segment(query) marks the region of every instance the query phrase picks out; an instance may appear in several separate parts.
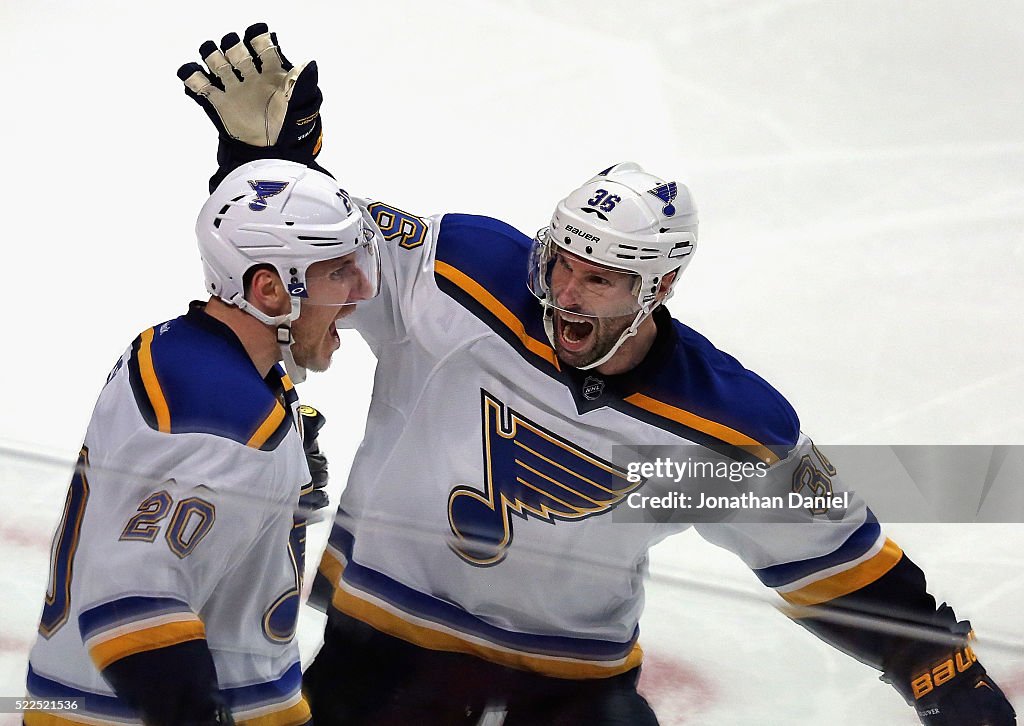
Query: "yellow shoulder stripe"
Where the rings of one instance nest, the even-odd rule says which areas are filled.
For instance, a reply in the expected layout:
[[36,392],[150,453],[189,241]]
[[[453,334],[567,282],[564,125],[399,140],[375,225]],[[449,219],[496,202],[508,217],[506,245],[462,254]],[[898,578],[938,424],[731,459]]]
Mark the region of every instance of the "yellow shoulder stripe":
[[260,425],[247,442],[246,445],[253,448],[260,448],[279,427],[285,416],[285,410],[279,403],[275,402],[274,406],[269,414]]
[[546,360],[559,369],[559,364],[555,353],[552,347],[528,335],[523,324],[513,313],[488,291],[474,280],[458,269],[438,259],[435,263],[435,271],[471,296],[499,319],[524,345],[531,352]]
[[151,346],[154,336],[154,329],[150,328],[142,333],[139,351],[139,369],[142,376],[145,390],[156,415],[159,431],[166,433],[171,432],[169,409],[153,365]]
[[626,402],[660,416],[677,422],[727,443],[732,444],[747,451],[768,464],[775,464],[780,459],[773,452],[761,443],[725,425],[702,417],[680,408],[665,403],[640,393],[636,393],[624,398]]

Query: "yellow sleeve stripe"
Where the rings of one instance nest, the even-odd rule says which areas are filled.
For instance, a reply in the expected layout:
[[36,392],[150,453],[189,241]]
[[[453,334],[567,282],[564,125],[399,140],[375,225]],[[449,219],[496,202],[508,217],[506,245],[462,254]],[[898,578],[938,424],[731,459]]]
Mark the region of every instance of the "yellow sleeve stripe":
[[285,416],[285,410],[280,404],[275,402],[274,406],[270,413],[264,420],[246,443],[247,446],[259,449],[279,427]]
[[81,720],[63,717],[52,714],[39,711],[27,711],[23,713],[22,722],[25,726],[82,726],[82,724],[95,725],[101,725],[107,722],[84,716],[80,716]]
[[778,457],[769,449],[759,442],[727,426],[657,400],[640,393],[635,393],[623,399],[627,402],[660,416],[677,422],[727,443],[735,445],[747,451],[766,463],[773,464],[779,461]]
[[559,678],[574,679],[606,678],[624,673],[641,665],[644,651],[636,643],[627,656],[616,661],[588,661],[564,657],[540,655],[502,647],[465,634],[458,634],[435,623],[415,618],[365,594],[350,592],[343,581],[335,588],[331,606],[387,634],[428,649],[469,654],[497,664]]
[[[239,719],[236,723],[240,726],[300,726],[311,720],[311,713],[308,705],[302,693],[296,693],[295,697],[282,704],[278,704],[251,712],[236,713]],[[255,713],[251,717],[247,713]]]
[[438,259],[435,263],[435,271],[468,294],[495,316],[518,338],[528,350],[559,368],[557,357],[552,347],[528,335],[522,322],[505,306],[477,282],[456,268]]
[[321,558],[318,569],[319,573],[324,576],[333,588],[337,588],[345,565],[342,556],[338,553],[328,544]]
[[90,645],[89,650],[92,661],[100,671],[117,661],[131,655],[170,646],[189,641],[205,639],[205,630],[203,622],[193,616],[183,621],[164,623],[122,634]]
[[847,595],[879,579],[895,566],[903,556],[901,548],[890,539],[886,538],[885,543],[875,555],[849,569],[817,581],[793,591],[779,593],[788,603],[798,606],[814,606]]
[[151,346],[154,336],[154,329],[150,328],[142,333],[139,351],[139,370],[142,377],[145,390],[156,415],[159,431],[166,433],[171,431],[169,409],[153,365]]

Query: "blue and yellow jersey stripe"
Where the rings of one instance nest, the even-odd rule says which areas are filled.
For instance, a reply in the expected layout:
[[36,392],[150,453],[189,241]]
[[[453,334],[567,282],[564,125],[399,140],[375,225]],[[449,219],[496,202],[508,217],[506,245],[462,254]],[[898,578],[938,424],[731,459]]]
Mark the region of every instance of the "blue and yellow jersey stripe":
[[702,433],[719,441],[747,452],[768,465],[775,464],[780,460],[778,454],[764,444],[743,433],[723,424],[638,392],[625,397],[625,402],[665,419],[675,422],[695,431]]
[[638,630],[625,642],[521,633],[498,627],[472,615],[456,605],[416,591],[380,573],[351,561],[352,535],[336,523],[319,568],[319,576],[333,587],[330,606],[387,634],[428,649],[469,654],[500,665],[566,679],[606,678],[632,670],[642,664],[643,652],[637,642]]
[[138,344],[137,352],[139,372],[145,392],[156,422],[156,429],[164,433],[170,433],[170,412],[153,363],[152,344],[155,332],[155,328],[150,328],[141,334]]
[[280,366],[274,366],[265,378],[261,377],[241,343],[228,327],[194,307],[186,315],[146,330],[135,339],[128,362],[129,379],[140,414],[151,428],[162,433],[210,433],[264,451],[275,450],[292,427],[291,405],[297,398],[292,384]]
[[772,588],[791,605],[800,606],[821,605],[854,592],[875,582],[896,566],[903,556],[902,548],[885,536],[876,518],[869,511],[865,521],[835,550],[825,555],[754,570],[762,583]]
[[840,566],[818,574],[822,577],[812,576],[790,586],[775,589],[789,604],[797,606],[808,606],[821,605],[854,592],[878,580],[893,568],[903,556],[901,548],[889,538],[882,537],[876,545],[864,556],[844,567]]
[[200,618],[183,602],[168,598],[131,597],[121,599],[89,609],[79,615],[79,624],[83,641],[97,670],[102,671],[118,660],[139,653],[155,650],[193,640],[205,640],[205,628]]
[[[301,692],[301,670],[299,662],[291,664],[281,676],[271,681],[235,687],[222,688],[220,692],[230,709],[238,726],[302,726],[312,720],[309,707]],[[30,663],[27,683],[28,697],[43,700],[77,700],[80,705],[75,711],[47,712],[26,712],[24,719],[26,726],[65,726],[69,724],[141,724],[138,713],[131,707],[113,695],[88,691],[48,678],[36,672]]]
[[238,726],[300,726],[307,723],[311,717],[309,707],[301,692],[301,665],[297,662],[292,665],[276,680],[263,683],[233,688],[222,689],[221,693],[231,709]]
[[448,281],[477,304],[503,326],[503,331],[520,343],[523,349],[550,364],[557,370],[559,365],[555,352],[551,345],[538,339],[526,331],[526,327],[522,320],[506,306],[471,277],[453,265],[437,259],[435,260],[435,274]]

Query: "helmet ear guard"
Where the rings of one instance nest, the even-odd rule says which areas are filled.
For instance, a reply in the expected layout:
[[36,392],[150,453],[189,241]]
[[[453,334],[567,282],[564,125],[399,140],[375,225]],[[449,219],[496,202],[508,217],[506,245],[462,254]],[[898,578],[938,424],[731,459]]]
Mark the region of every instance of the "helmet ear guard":
[[[657,306],[668,300],[675,284],[691,260],[697,241],[698,218],[696,208],[688,188],[676,182],[669,182],[646,172],[636,162],[624,162],[605,169],[558,203],[548,227],[538,231],[531,256],[530,288],[544,305],[545,327],[553,345],[553,301],[546,283],[546,268],[556,250],[562,250],[595,265],[637,275],[639,280],[636,290],[636,317],[611,350],[599,360],[583,368],[589,369],[606,363]],[[663,285],[665,277],[676,272],[665,294]]]
[[[348,299],[310,301],[307,274],[311,264],[351,256],[368,284],[358,299],[373,297],[379,288],[378,228],[331,177],[298,163],[276,160],[258,160],[239,167],[226,176],[204,205],[195,226],[208,292],[228,304],[239,308],[268,325],[276,326],[283,359],[294,382],[302,382],[306,371],[293,362],[290,324],[301,315],[301,304],[353,305]],[[246,272],[256,265],[269,265],[277,272],[291,299],[291,309],[283,315],[268,315],[245,299],[244,280]]]

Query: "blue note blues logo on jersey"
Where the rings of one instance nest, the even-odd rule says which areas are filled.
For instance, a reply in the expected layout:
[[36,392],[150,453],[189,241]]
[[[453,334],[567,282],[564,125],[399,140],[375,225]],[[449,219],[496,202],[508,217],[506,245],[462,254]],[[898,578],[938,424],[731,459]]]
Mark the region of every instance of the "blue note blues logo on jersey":
[[249,209],[253,211],[263,211],[268,207],[266,199],[279,194],[288,186],[289,182],[265,180],[248,180],[249,184],[255,192],[256,196],[248,205]]
[[514,537],[512,514],[525,521],[532,517],[550,523],[579,520],[609,512],[644,481],[630,482],[625,471],[536,424],[482,390],[482,410],[484,481],[481,489],[459,485],[450,492],[448,503],[449,522],[456,539],[449,546],[465,561],[478,566],[494,566],[504,560]]
[[647,191],[647,193],[654,195],[664,203],[663,212],[666,216],[674,216],[676,209],[672,203],[678,194],[677,182],[667,182]]

